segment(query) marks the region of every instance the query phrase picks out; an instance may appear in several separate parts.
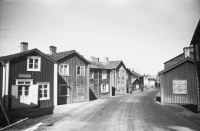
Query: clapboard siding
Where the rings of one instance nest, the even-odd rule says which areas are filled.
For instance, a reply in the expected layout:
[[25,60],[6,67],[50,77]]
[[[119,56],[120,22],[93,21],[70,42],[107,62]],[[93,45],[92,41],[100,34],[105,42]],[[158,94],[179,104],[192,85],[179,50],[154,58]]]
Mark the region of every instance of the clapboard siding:
[[[195,66],[193,62],[190,62],[188,61],[168,71],[163,74],[163,79],[161,76],[161,98],[163,95],[164,102],[169,103],[173,103],[190,104],[197,104],[197,96],[196,79]],[[187,80],[187,94],[173,94],[173,80]],[[164,91],[162,94],[162,90]]]
[[[9,95],[11,95],[11,87],[16,84],[16,79],[26,79],[24,78],[19,78],[19,74],[30,74],[31,76],[32,77],[28,79],[33,79],[33,84],[37,84],[37,82],[49,82],[50,84],[50,100],[40,100],[39,103],[39,107],[48,107],[53,106],[53,99],[54,79],[54,63],[39,54],[40,53],[35,52],[31,52],[31,53],[21,56],[17,58],[15,58],[10,60],[10,68],[9,91]],[[27,71],[27,57],[29,56],[40,56],[41,58],[41,71]],[[11,100],[9,100],[10,105],[8,106],[11,106]]]
[[[67,56],[62,59],[58,61],[59,65],[62,64],[68,64],[69,66],[69,76],[63,76],[59,75],[58,80],[58,86],[59,88],[59,84],[68,84],[70,89],[70,95],[67,97],[60,97],[58,91],[58,104],[66,104],[80,102],[86,101],[88,100],[87,97],[87,79],[86,79],[88,74],[87,73],[88,70],[87,67],[88,66],[80,57],[75,54],[70,54],[72,55]],[[85,66],[85,76],[76,76],[76,68],[78,65]],[[77,93],[77,86],[84,86],[85,94],[84,92],[84,97],[81,97],[81,99],[77,98],[79,97]]]

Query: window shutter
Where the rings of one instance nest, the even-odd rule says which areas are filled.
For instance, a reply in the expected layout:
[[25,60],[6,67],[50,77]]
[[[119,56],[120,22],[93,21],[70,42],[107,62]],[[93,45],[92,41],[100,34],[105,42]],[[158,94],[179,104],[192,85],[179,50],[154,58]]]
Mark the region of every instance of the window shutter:
[[110,85],[106,84],[106,93],[110,92],[109,91],[109,86]]

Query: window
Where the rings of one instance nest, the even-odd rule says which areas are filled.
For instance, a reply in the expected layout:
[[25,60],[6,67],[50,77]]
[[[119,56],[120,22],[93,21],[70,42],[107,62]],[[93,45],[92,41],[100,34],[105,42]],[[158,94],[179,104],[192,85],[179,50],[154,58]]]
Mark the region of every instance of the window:
[[46,100],[50,99],[50,95],[49,97],[50,93],[49,88],[49,83],[43,82],[45,83],[36,83],[38,84],[39,94],[38,92],[39,98],[39,100]]
[[77,66],[77,70],[75,71],[77,71],[77,75],[80,76],[85,76],[85,66]]
[[107,70],[102,70],[102,79],[107,79]]
[[94,70],[92,69],[90,69],[90,75],[89,73],[90,79],[94,79]]
[[69,65],[67,64],[60,64],[59,67],[59,73],[60,75],[64,75],[69,76]]
[[33,79],[16,79],[16,85],[32,85],[33,81]]
[[59,87],[59,93],[60,97],[70,96],[69,95],[69,88],[67,84],[60,84]]
[[101,85],[101,93],[108,93],[109,91],[109,89],[108,84],[104,83],[102,84]]
[[196,61],[199,61],[200,60],[199,57],[199,48],[198,44],[195,44],[195,51]]
[[40,71],[41,61],[41,57],[33,56],[29,56],[27,60],[27,71]]

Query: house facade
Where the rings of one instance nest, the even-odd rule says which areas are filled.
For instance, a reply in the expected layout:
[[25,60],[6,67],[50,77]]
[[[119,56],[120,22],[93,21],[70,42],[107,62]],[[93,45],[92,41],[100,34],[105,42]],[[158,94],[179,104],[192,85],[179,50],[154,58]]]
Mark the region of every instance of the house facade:
[[127,90],[126,88],[127,92],[128,93],[132,93],[133,89],[132,80],[132,76],[133,74],[130,69],[127,68],[126,71],[126,86]]
[[55,106],[57,105],[57,62],[52,59],[37,49],[28,50],[28,43],[22,42],[20,47],[22,48],[21,52],[16,54],[0,57],[1,64],[0,67],[1,76],[0,77],[1,97],[1,101],[5,109],[12,109],[28,107],[39,107],[39,108]]
[[142,83],[143,81],[143,77],[139,74],[133,71],[132,72],[132,78],[131,82],[133,87],[133,90],[139,89],[140,85],[140,84],[144,84]]
[[56,52],[57,48],[54,46],[50,46],[50,54],[49,56],[58,63],[58,68],[57,72],[58,76],[58,93],[57,95],[58,105],[74,103],[89,101],[89,61],[88,61],[81,55],[74,50],[61,52]]
[[107,68],[101,63],[100,63],[98,58],[94,58],[91,62],[90,60],[91,65],[90,63],[90,75],[89,77],[90,81],[89,79],[90,85],[90,100],[92,100],[100,98],[109,97],[110,95],[110,72],[111,70]]
[[186,57],[175,64],[159,72],[160,83],[161,93],[161,102],[164,103],[170,103],[189,104],[197,104],[197,96],[196,92],[197,92],[196,72],[195,66],[194,59],[186,55]]
[[191,41],[190,45],[192,45],[194,49],[194,54],[196,69],[196,73],[197,89],[197,101],[198,111],[200,111],[200,85],[199,87],[200,83],[200,79],[199,81],[200,75],[200,20],[199,20],[196,28]]

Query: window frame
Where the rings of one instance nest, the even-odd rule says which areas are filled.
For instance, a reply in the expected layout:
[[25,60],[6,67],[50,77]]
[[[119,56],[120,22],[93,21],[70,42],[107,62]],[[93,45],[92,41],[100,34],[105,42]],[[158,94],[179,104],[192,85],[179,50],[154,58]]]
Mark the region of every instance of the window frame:
[[[69,64],[63,64],[59,64],[59,74],[63,76],[69,76]],[[67,65],[67,73],[62,73],[61,72],[61,66],[63,66],[62,72],[63,71],[64,72],[65,70],[64,69],[65,65]]]
[[[85,67],[86,66],[78,65],[76,67],[76,75],[79,76],[85,76]],[[78,67],[80,67],[80,71],[78,75]],[[82,71],[81,68],[84,68],[83,72],[84,71],[82,75]]]
[[[41,57],[37,56],[28,56],[27,59],[27,71],[41,71]],[[35,59],[38,59],[38,68],[36,69],[34,68],[35,64]],[[29,67],[30,63],[30,59],[33,59],[33,68],[31,68]]]
[[[68,97],[69,95],[69,85],[67,84],[59,84],[59,97]],[[67,94],[66,95],[62,95],[60,94],[61,92],[61,86],[66,86],[67,88]]]
[[107,79],[107,70],[102,70],[102,79]]
[[[38,90],[38,100],[50,100],[50,83],[48,82],[37,82]],[[40,98],[39,94],[40,96],[39,89],[40,91],[39,85],[44,85],[42,87],[43,89],[45,84],[46,86],[47,84],[47,97],[43,97],[45,96],[42,97]],[[44,93],[44,88],[43,91],[42,89],[43,92],[43,93],[41,94],[45,95],[43,94]]]
[[[89,79],[90,77],[90,79],[94,79],[94,69],[90,69]],[[92,74],[91,75],[91,73],[92,73]]]

